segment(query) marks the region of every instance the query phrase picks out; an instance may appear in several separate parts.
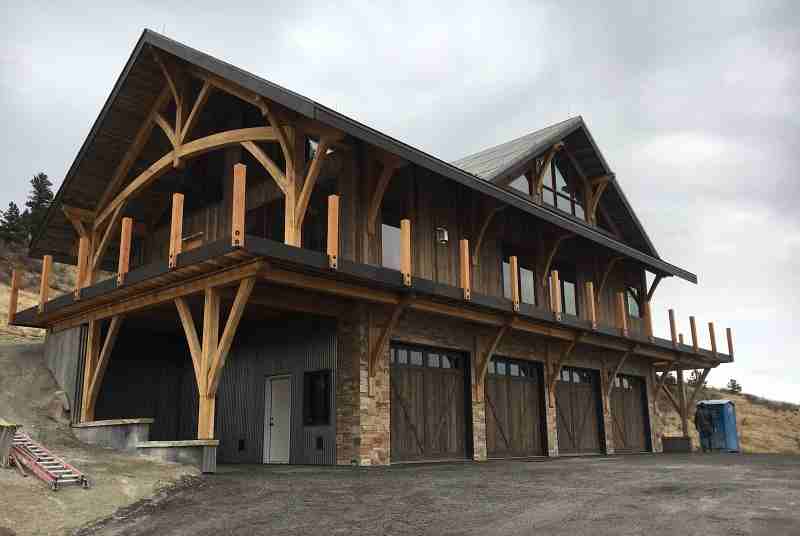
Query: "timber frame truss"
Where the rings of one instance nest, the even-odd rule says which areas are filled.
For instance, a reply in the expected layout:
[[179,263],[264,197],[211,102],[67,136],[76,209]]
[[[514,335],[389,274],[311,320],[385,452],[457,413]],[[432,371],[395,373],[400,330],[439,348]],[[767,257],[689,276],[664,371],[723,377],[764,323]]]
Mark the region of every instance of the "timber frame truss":
[[[310,120],[299,118],[293,121],[262,97],[227,81],[195,68],[185,68],[153,49],[152,53],[165,79],[165,83],[128,149],[116,168],[94,211],[64,206],[63,210],[78,235],[78,275],[75,294],[79,298],[81,289],[94,283],[106,251],[124,214],[126,205],[136,196],[170,170],[182,168],[188,160],[209,152],[231,146],[240,146],[263,166],[285,197],[285,243],[299,247],[302,243],[302,228],[313,191],[325,160],[345,134]],[[192,133],[213,91],[223,91],[258,108],[265,119],[265,126],[227,130],[193,140]],[[156,127],[162,132],[171,145],[171,150],[158,159],[137,176],[129,179],[129,174]],[[303,146],[306,132],[319,138],[316,154],[311,162],[305,164]],[[278,143],[286,164],[284,170],[260,147],[258,143]],[[193,102],[189,100],[189,77],[201,80],[201,87]],[[164,109],[172,101],[175,105],[174,119],[165,117]],[[386,169],[396,169],[398,164]]]

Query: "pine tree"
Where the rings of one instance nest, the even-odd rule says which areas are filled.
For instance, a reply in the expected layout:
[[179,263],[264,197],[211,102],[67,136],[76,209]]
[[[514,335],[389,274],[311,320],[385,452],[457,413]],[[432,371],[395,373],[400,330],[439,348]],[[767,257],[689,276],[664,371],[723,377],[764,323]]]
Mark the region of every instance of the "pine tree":
[[13,201],[10,202],[6,211],[0,211],[0,238],[13,243],[23,243],[27,236],[25,223],[17,205]]
[[24,218],[28,233],[33,234],[36,232],[43,221],[48,208],[52,202],[54,197],[52,189],[52,183],[44,172],[40,172],[33,177],[30,182],[31,188],[28,198],[25,204],[29,213],[26,219]]

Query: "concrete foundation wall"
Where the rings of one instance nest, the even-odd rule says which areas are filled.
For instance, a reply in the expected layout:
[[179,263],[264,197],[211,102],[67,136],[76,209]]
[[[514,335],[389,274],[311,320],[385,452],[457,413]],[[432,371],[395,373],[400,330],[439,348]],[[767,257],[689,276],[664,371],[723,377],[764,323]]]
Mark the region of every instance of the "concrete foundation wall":
[[82,383],[80,375],[82,374],[82,356],[85,351],[86,327],[80,326],[58,332],[48,332],[45,338],[44,348],[45,362],[61,389],[65,392],[69,402],[71,412],[74,416],[79,412],[78,403],[80,398],[79,393]]

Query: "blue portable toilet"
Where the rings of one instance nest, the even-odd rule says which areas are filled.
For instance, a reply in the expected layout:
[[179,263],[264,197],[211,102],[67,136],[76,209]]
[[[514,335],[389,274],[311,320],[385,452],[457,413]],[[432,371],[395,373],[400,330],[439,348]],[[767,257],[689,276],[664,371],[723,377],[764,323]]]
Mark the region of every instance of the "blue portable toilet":
[[739,452],[739,444],[736,417],[735,403],[730,400],[706,400],[697,402],[698,409],[704,410],[710,415],[713,428],[711,439],[711,450],[725,452]]

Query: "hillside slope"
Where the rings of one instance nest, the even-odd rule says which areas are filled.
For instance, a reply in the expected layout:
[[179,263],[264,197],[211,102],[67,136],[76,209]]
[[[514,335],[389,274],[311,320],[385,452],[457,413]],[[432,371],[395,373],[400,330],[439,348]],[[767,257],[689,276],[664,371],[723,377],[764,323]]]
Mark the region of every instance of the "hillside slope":
[[[722,390],[709,388],[700,393],[699,400],[715,400],[726,399],[735,402],[737,417],[737,424],[742,452],[751,453],[771,453],[800,454],[800,406],[788,403],[773,401],[747,394],[735,394]],[[663,394],[659,400],[659,418],[663,428],[664,435],[673,436],[681,435],[680,417]],[[699,444],[699,438],[690,415],[690,436],[696,448]]]
[[160,489],[175,482],[184,476],[198,474],[194,468],[180,464],[166,463],[81,443],[72,435],[69,424],[60,411],[57,401],[64,400],[57,393],[59,388],[45,365],[42,343],[24,344],[0,344],[0,417],[23,426],[23,430],[55,453],[85,472],[93,484],[89,491],[73,486],[54,493],[42,482],[31,476],[23,479],[14,469],[0,469],[0,496],[4,505],[0,508],[0,534],[6,534],[3,529],[10,529],[17,534],[60,534],[98,518],[110,515],[119,508],[151,495]]

